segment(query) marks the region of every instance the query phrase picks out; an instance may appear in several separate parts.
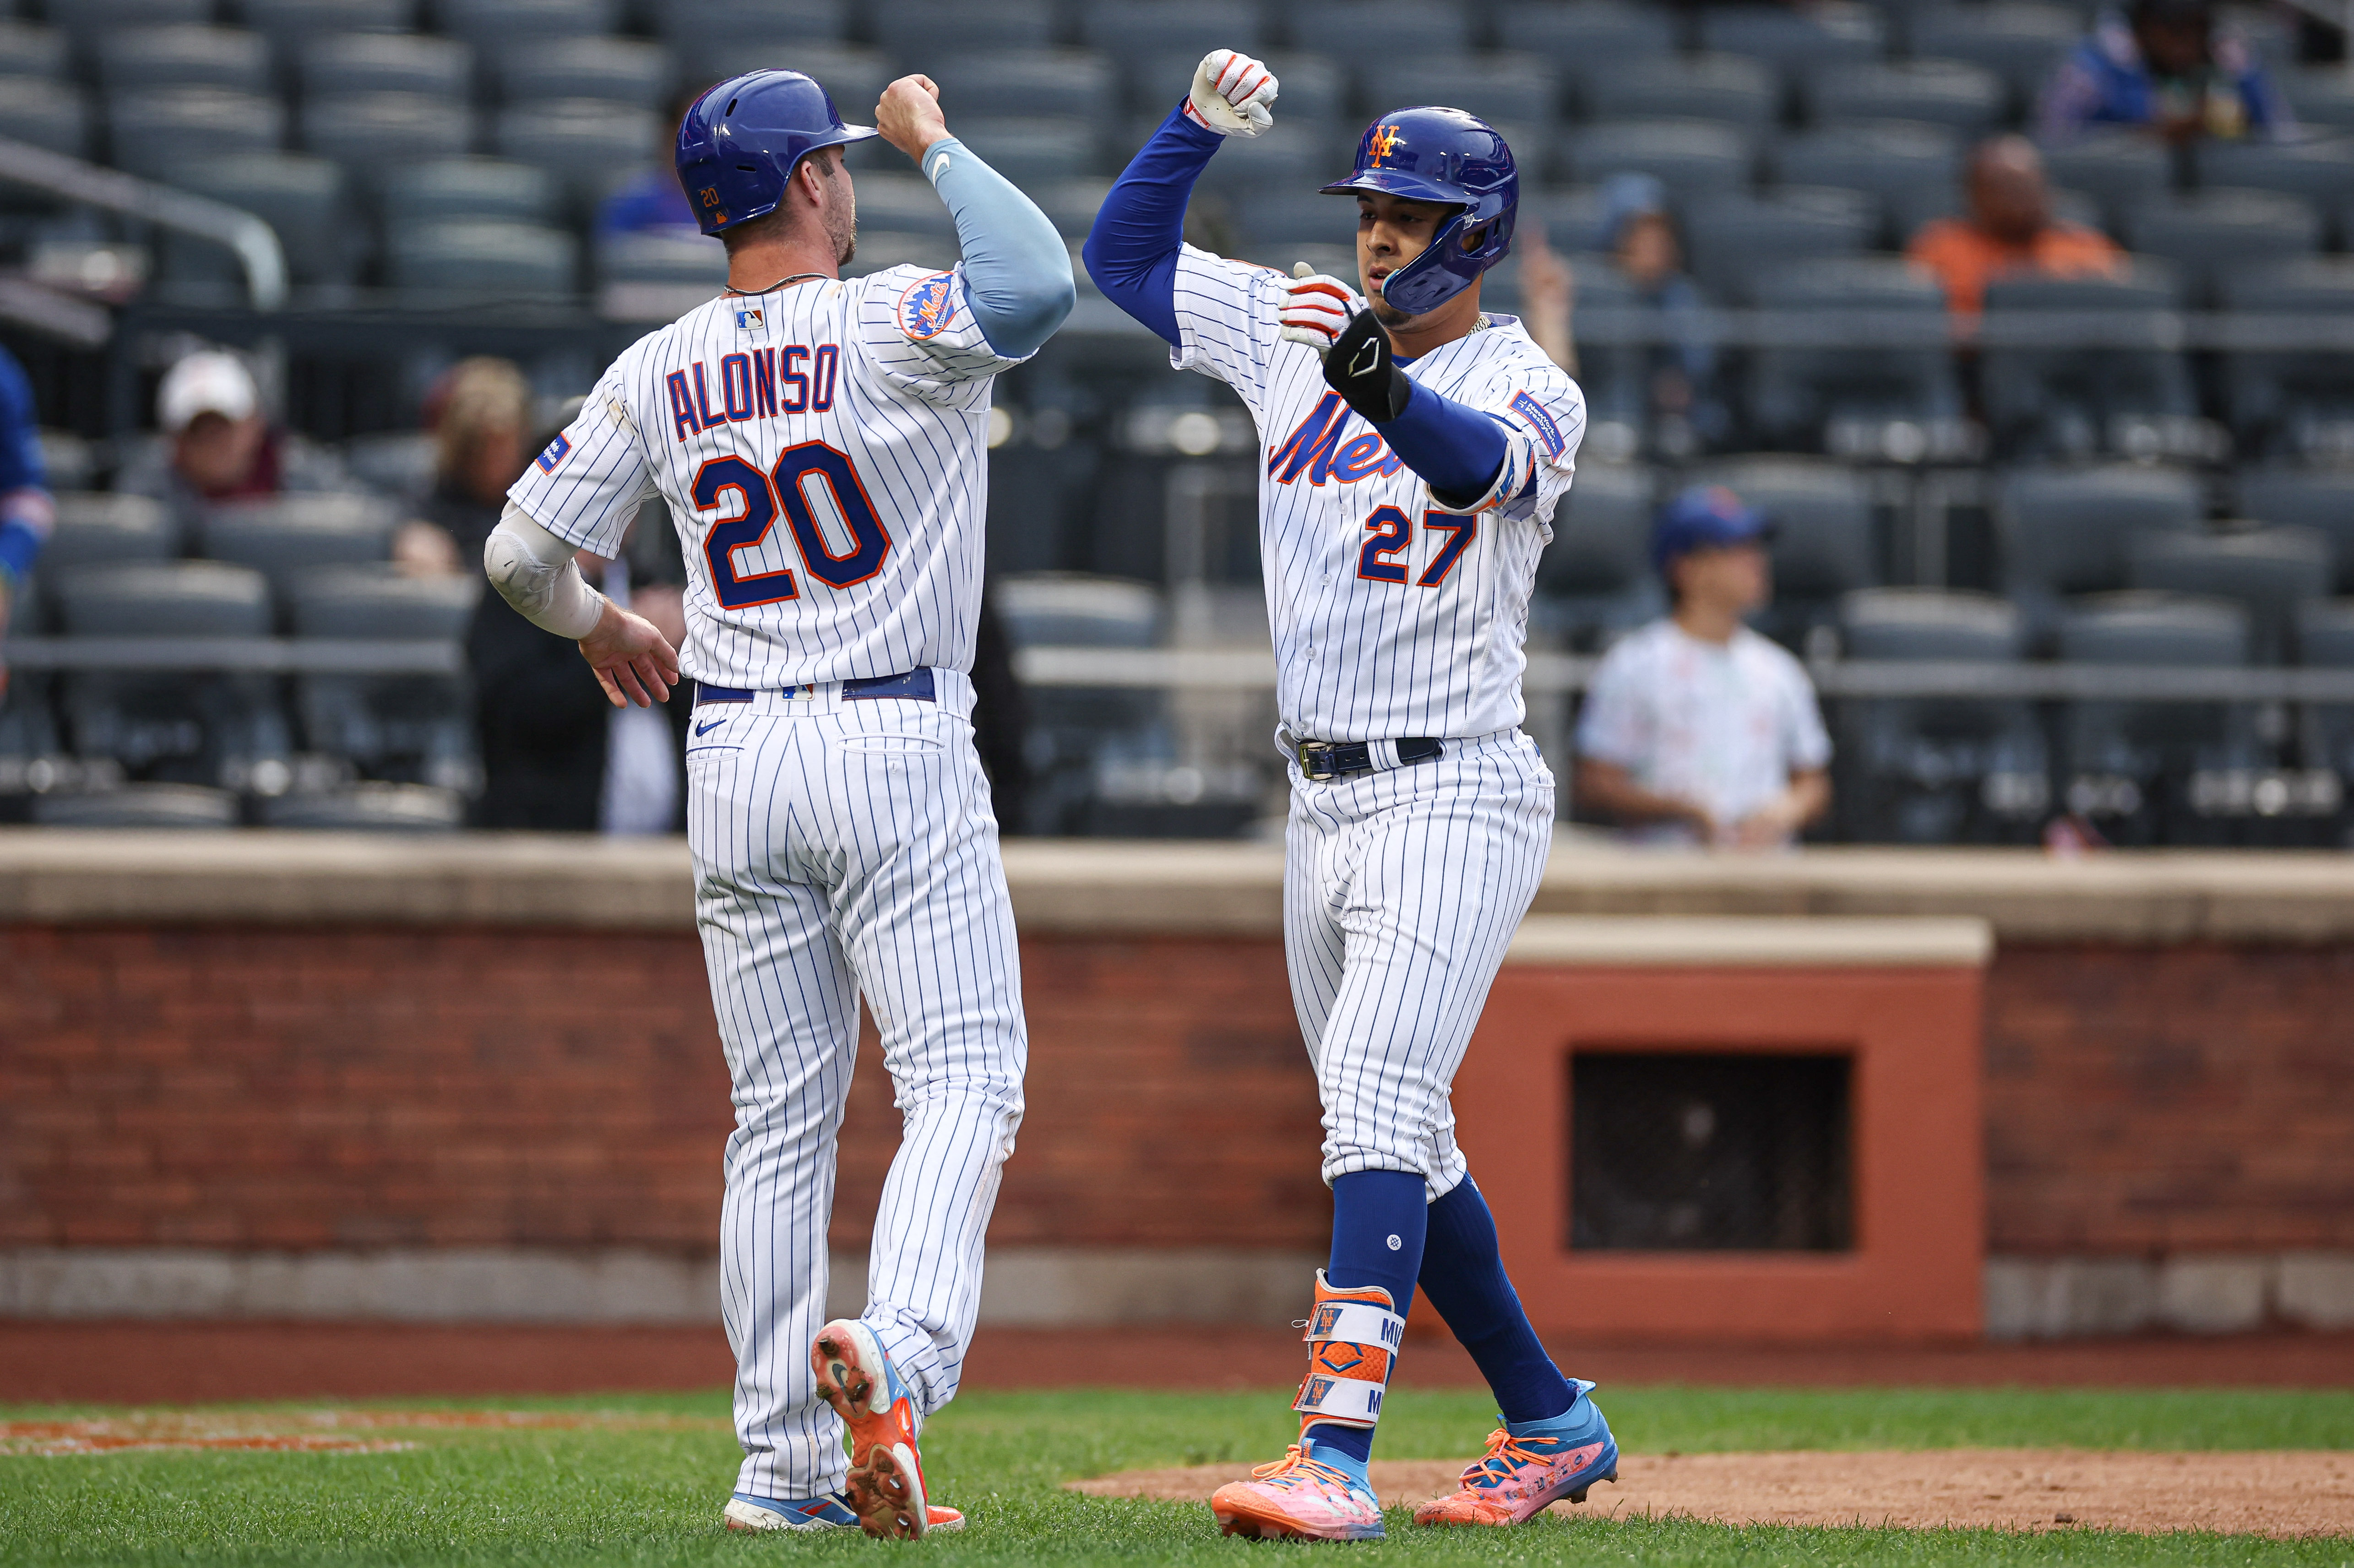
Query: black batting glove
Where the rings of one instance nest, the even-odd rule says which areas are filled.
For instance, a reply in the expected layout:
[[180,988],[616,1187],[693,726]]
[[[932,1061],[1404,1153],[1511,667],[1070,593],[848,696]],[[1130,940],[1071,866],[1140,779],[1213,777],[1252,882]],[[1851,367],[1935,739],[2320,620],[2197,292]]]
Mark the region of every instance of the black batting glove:
[[1327,384],[1339,392],[1350,408],[1372,423],[1384,425],[1403,414],[1411,394],[1411,382],[1395,365],[1390,339],[1369,308],[1360,312],[1334,339],[1322,362]]

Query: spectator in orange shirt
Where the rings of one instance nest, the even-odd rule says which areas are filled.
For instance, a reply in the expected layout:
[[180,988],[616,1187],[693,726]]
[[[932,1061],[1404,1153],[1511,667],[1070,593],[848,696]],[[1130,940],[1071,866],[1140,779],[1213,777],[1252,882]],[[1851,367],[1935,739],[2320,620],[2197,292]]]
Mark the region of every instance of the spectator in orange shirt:
[[1956,315],[1974,317],[1981,311],[1987,284],[1999,278],[2025,273],[2074,277],[2111,274],[2120,270],[2123,252],[2105,236],[2093,229],[2053,218],[2041,155],[2023,136],[2005,135],[1983,143],[1972,155],[1967,177],[1968,216],[1934,220],[1920,230],[1906,251],[1909,258],[1937,275]]

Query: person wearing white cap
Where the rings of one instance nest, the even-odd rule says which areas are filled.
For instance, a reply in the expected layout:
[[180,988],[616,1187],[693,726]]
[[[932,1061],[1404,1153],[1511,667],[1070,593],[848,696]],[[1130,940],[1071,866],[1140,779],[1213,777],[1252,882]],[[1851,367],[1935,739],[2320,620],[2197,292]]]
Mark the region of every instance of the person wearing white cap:
[[344,477],[333,460],[267,423],[254,376],[233,353],[205,349],[181,358],[165,373],[157,396],[157,417],[164,440],[132,461],[116,483],[117,490],[153,496],[167,504],[185,535],[198,530],[212,505],[265,498],[281,493],[340,489]]

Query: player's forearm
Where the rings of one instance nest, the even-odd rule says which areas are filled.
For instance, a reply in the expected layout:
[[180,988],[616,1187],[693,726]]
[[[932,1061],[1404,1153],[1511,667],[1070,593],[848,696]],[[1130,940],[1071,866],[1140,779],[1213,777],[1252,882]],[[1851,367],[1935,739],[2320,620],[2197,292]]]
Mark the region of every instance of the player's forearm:
[[510,502],[484,546],[484,569],[493,588],[524,617],[545,630],[577,641],[597,629],[608,601],[585,582],[573,558],[578,547],[558,538]]
[[1428,483],[1437,498],[1445,504],[1468,507],[1487,495],[1499,481],[1510,447],[1504,431],[1490,416],[1416,383],[1399,417],[1374,426],[1399,460]]
[[1082,252],[1090,277],[1105,295],[1173,346],[1182,341],[1175,313],[1175,270],[1183,241],[1183,220],[1193,186],[1224,138],[1187,118],[1182,108],[1172,112],[1130,163],[1104,201]]
[[1052,223],[1024,194],[951,136],[926,148],[921,165],[955,219],[963,257],[967,297],[985,339],[999,355],[1017,358],[1035,352],[1067,317],[1076,296],[1067,250]]

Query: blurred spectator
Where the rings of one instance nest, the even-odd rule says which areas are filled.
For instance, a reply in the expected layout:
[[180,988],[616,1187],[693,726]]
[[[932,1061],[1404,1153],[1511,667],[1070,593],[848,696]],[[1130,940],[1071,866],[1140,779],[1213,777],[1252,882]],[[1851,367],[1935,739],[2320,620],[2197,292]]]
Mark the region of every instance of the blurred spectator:
[[599,206],[595,236],[600,239],[629,234],[673,232],[700,234],[697,219],[676,175],[673,145],[680,122],[705,89],[697,88],[682,91],[673,99],[660,122],[663,132],[652,160],[631,174],[610,193]]
[[211,506],[289,493],[342,489],[345,478],[339,463],[292,433],[272,427],[264,417],[258,385],[241,359],[226,351],[205,350],[184,356],[166,372],[158,392],[157,418],[164,437],[134,457],[116,482],[115,490],[150,496],[164,503],[185,539],[197,539]]
[[1649,348],[1644,382],[1654,441],[1671,454],[1720,440],[1730,430],[1730,414],[1716,393],[1717,351],[1705,323],[1706,301],[1685,270],[1681,240],[1669,212],[1664,186],[1650,175],[1623,174],[1613,176],[1603,186],[1606,233],[1611,245],[1614,266],[1642,301],[1662,313],[1667,339]]
[[2035,273],[2075,277],[2115,272],[2123,263],[2121,249],[2097,230],[2053,218],[2041,156],[2025,137],[2007,134],[1986,141],[1973,154],[1967,178],[1967,217],[1933,220],[1920,230],[1907,249],[1908,258],[1936,273],[1956,315],[1977,316],[1988,283],[2000,277]]
[[1780,847],[1828,810],[1829,746],[1810,683],[1796,658],[1742,622],[1770,598],[1767,519],[1721,485],[1688,489],[1662,508],[1654,522],[1650,554],[1673,599],[1670,615],[1624,638],[1605,655],[1586,696],[1576,736],[1575,799],[1583,811],[1616,820],[1636,842],[1756,850]]
[[[5,638],[12,608],[53,527],[53,507],[47,482],[32,391],[20,364],[4,348],[0,348],[0,638]],[[7,675],[5,662],[0,662],[0,695],[5,694]]]
[[2232,138],[2256,133],[2278,137],[2294,129],[2294,118],[2247,44],[2235,34],[2217,27],[2211,0],[2134,0],[2124,13],[2105,13],[2091,35],[2075,48],[2045,90],[2039,113],[2042,135],[2059,141],[2104,124],[2139,127],[2176,143],[2204,136]]
[[1571,326],[1575,300],[1575,278],[1569,266],[1551,248],[1542,228],[1533,226],[1515,236],[1519,260],[1518,282],[1522,326],[1533,342],[1564,372],[1575,377],[1579,369]]
[[507,488],[523,471],[533,429],[534,396],[527,381],[512,361],[490,356],[474,356],[458,362],[429,389],[424,401],[436,448],[434,483],[422,507],[424,516],[442,532],[454,569],[478,570],[482,549],[504,506]]

